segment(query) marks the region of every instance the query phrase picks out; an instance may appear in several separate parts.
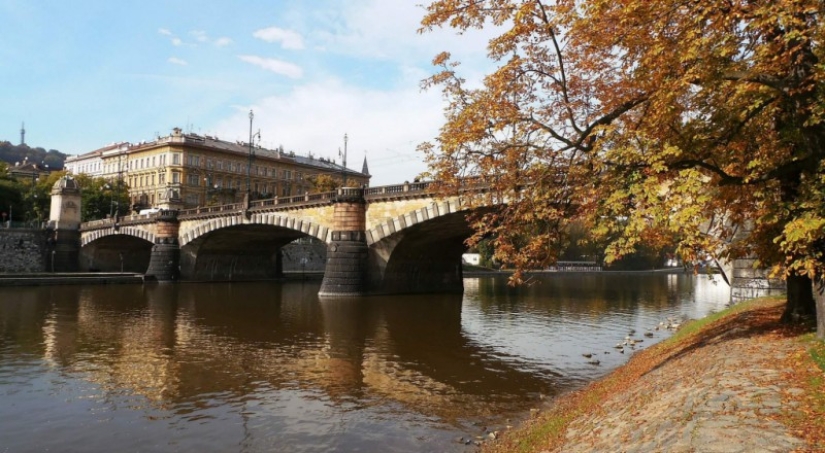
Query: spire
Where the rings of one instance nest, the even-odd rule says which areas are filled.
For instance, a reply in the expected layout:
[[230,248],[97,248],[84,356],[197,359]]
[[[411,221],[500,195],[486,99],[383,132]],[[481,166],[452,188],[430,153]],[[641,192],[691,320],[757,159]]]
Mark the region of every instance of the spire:
[[20,144],[23,145],[25,144],[25,123],[23,122],[21,126],[21,132],[20,130],[21,135]]
[[367,159],[366,155],[365,155],[361,172],[362,174],[369,175],[369,171],[367,161]]

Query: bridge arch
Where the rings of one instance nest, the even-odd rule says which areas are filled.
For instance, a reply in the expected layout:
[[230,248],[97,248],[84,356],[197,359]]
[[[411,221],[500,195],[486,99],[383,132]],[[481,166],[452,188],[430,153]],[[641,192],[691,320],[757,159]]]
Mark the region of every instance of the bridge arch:
[[292,242],[303,237],[316,237],[309,234],[320,230],[307,222],[284,221],[271,216],[255,216],[249,219],[242,216],[233,218],[217,219],[209,219],[190,229],[181,236],[180,261],[181,279],[188,280],[232,281],[267,280],[281,277],[283,273],[283,259],[282,248]]
[[282,228],[295,231],[302,236],[310,236],[327,243],[330,231],[328,227],[304,219],[272,213],[256,213],[247,218],[242,212],[232,216],[224,216],[201,219],[184,220],[181,224],[180,245],[184,246],[203,236],[222,229],[244,225],[261,225]]
[[130,236],[141,239],[153,244],[155,241],[155,236],[153,232],[139,227],[129,226],[122,226],[117,228],[113,227],[109,228],[90,231],[86,232],[81,235],[81,247],[84,247],[93,242],[108,236],[123,235]]
[[467,207],[461,198],[456,197],[437,201],[433,201],[422,207],[404,212],[398,215],[387,218],[385,221],[379,222],[374,225],[367,225],[366,237],[368,246],[378,242],[395,234],[420,223],[430,221],[439,217],[466,211]]
[[146,273],[151,257],[151,251],[155,241],[154,234],[143,229],[130,227],[124,227],[116,229],[99,230],[82,235],[82,245],[79,251],[79,261],[78,266],[80,270],[87,271],[122,272]]
[[460,199],[456,198],[432,203],[427,206],[396,216],[369,229],[367,236],[369,250],[370,286],[377,293],[459,292],[463,291],[463,280],[461,256],[466,250],[465,240],[474,232],[465,218],[471,211]]

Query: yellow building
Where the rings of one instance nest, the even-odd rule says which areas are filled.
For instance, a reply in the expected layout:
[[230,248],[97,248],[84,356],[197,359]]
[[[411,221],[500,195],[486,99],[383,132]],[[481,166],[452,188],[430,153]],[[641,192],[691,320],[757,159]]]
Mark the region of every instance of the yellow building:
[[66,160],[66,169],[73,173],[84,173],[113,180],[119,178],[127,183],[133,209],[158,208],[187,208],[239,202],[248,191],[252,199],[295,196],[313,192],[312,178],[325,174],[340,182],[346,176],[346,186],[367,186],[370,178],[365,161],[362,173],[348,169],[329,160],[262,148],[242,142],[229,142],[213,137],[181,132],[180,128],[175,128],[172,134],[149,142],[133,143],[118,143],[78,156],[72,156]]

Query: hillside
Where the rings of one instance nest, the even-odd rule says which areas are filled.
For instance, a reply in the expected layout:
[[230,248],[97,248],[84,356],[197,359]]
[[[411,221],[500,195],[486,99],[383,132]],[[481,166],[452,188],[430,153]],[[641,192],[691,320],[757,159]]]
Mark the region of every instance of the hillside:
[[48,165],[51,170],[62,170],[67,155],[57,150],[52,149],[48,151],[40,147],[31,147],[25,144],[21,145],[15,145],[5,140],[0,142],[0,160],[5,162],[12,166],[16,163],[21,163],[28,157],[28,162],[40,164]]

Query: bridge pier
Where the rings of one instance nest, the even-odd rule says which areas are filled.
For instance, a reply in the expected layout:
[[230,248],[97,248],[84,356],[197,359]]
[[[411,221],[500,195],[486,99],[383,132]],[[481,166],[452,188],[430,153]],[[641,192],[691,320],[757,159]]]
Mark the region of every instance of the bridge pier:
[[366,241],[366,202],[363,188],[339,188],[338,194],[334,202],[333,225],[331,240],[327,248],[327,261],[319,296],[324,297],[341,297],[363,295],[368,292],[367,284],[368,262],[368,249]]
[[75,180],[67,175],[55,182],[51,192],[51,204],[48,228],[49,232],[49,242],[51,249],[48,259],[47,269],[53,272],[76,272],[79,268],[79,257],[81,245],[80,227],[81,213],[81,189]]
[[151,252],[149,266],[144,276],[163,282],[175,281],[179,278],[180,272],[179,266],[180,260],[180,248],[178,238],[179,226],[178,211],[174,210],[162,210],[159,214],[156,220],[155,244],[153,246]]

